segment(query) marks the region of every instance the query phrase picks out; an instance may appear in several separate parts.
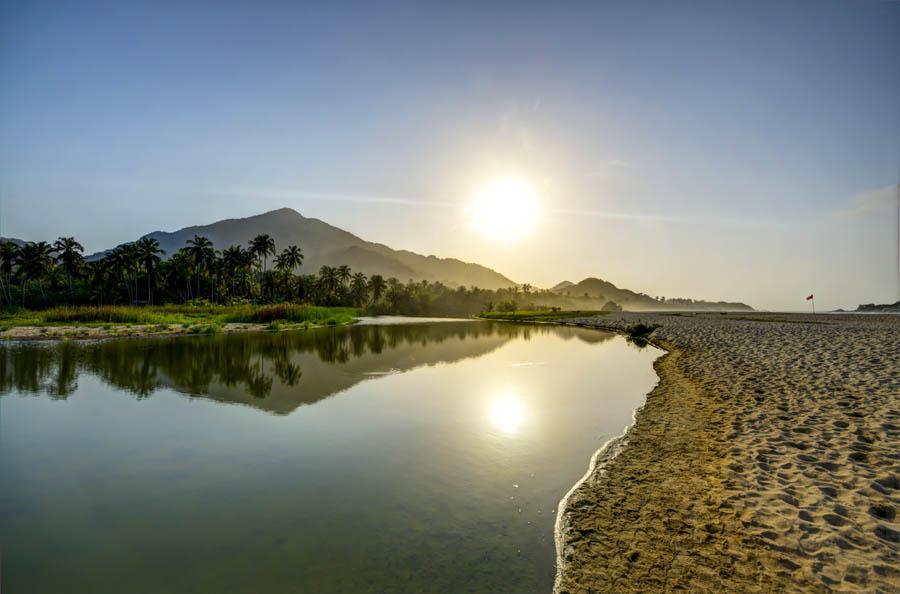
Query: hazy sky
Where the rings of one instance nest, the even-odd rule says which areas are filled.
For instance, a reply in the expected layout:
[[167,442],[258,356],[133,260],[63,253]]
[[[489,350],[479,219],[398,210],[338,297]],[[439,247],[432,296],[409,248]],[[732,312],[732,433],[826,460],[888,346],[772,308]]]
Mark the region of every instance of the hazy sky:
[[[820,308],[897,300],[895,185],[900,167],[900,2],[738,2],[423,3],[322,6],[298,2],[0,2],[0,234],[28,239],[75,235],[92,252],[158,229],[170,230],[287,206],[391,247],[479,261],[518,281],[546,286],[591,275],[655,295],[738,300],[769,309],[804,309],[804,296],[814,291]],[[529,180],[540,190],[544,213],[532,235],[517,243],[497,243],[470,231],[461,210],[476,185],[507,173]]]

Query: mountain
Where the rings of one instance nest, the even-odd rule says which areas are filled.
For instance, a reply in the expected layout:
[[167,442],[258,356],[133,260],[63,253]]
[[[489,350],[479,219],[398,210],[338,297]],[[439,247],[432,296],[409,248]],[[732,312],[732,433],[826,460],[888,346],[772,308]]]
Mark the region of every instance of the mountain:
[[613,301],[627,310],[669,310],[673,309],[690,310],[742,311],[753,311],[752,307],[740,302],[725,302],[721,301],[713,302],[689,299],[667,299],[663,301],[642,293],[620,288],[609,282],[595,277],[589,277],[575,284],[564,281],[553,287],[551,291],[558,294],[578,298],[586,296],[593,299],[601,298],[607,301]]
[[0,237],[0,242],[10,242],[14,244],[19,247],[22,247],[26,242],[21,239],[9,237]]
[[[395,250],[385,245],[364,240],[348,232],[314,218],[308,218],[289,208],[283,208],[247,218],[222,220],[211,224],[184,228],[173,232],[155,231],[146,235],[157,240],[167,255],[171,255],[197,234],[211,240],[218,250],[237,243],[247,248],[249,240],[260,234],[268,234],[273,238],[279,251],[291,244],[300,246],[305,256],[301,272],[317,272],[322,265],[337,266],[345,264],[368,275],[381,274],[386,278],[395,277],[405,282],[410,279],[418,280],[439,281],[451,286],[469,285],[492,289],[515,286],[513,281],[493,270],[483,266],[454,259],[425,256],[405,250]],[[95,258],[103,256],[103,252],[88,257]]]
[[549,289],[550,291],[558,293],[562,293],[574,286],[574,283],[569,281],[565,280],[556,285]]

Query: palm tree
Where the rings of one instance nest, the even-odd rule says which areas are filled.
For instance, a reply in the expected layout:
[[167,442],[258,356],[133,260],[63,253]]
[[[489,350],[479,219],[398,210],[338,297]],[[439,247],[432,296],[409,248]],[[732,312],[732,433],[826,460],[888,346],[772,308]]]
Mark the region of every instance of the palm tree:
[[284,249],[281,255],[281,257],[287,265],[289,271],[293,273],[294,269],[301,267],[304,257],[301,249],[295,245],[291,245]]
[[288,261],[288,256],[283,252],[275,257],[274,262],[276,271],[276,275],[281,282],[283,291],[281,298],[283,300],[290,300],[289,290],[290,280],[290,271],[291,267]]
[[379,302],[387,286],[387,284],[382,276],[378,274],[373,274],[368,281],[368,290],[372,299],[371,303],[375,303]]
[[346,265],[342,265],[337,268],[337,279],[340,284],[342,288],[345,287],[351,278],[352,275],[350,267]]
[[360,271],[353,275],[350,287],[351,295],[354,303],[357,307],[361,307],[365,305],[368,299],[368,288],[365,275]]
[[125,288],[127,297],[129,303],[133,302],[136,298],[136,291],[132,291],[132,285],[130,277],[132,271],[138,267],[136,250],[133,248],[133,244],[122,244],[111,251],[108,257],[110,261],[110,266],[114,275]]
[[240,277],[244,295],[247,296],[251,293],[250,281],[255,260],[254,255],[248,250],[244,250],[242,254],[240,272]]
[[267,233],[258,235],[250,241],[250,252],[254,254],[257,258],[262,260],[263,272],[265,272],[267,267],[267,256],[275,254],[275,242]]
[[152,288],[155,278],[154,272],[162,260],[160,256],[166,253],[161,249],[157,240],[149,237],[142,237],[136,244],[137,250],[147,275],[147,303],[152,305]]
[[86,267],[91,279],[91,284],[96,294],[98,307],[103,305],[104,282],[110,263],[110,258],[105,257],[93,261],[87,262]]
[[194,271],[193,257],[189,248],[185,247],[177,250],[165,264],[165,271],[170,287],[173,287],[181,297],[182,301],[189,301],[192,297],[191,278]]
[[12,304],[12,277],[18,261],[20,249],[17,245],[10,241],[4,241],[0,243],[0,283],[2,283],[2,290],[8,306]]
[[199,298],[201,292],[200,287],[201,276],[202,272],[207,271],[211,268],[211,264],[215,259],[215,253],[212,242],[206,237],[195,235],[193,239],[187,241],[188,249],[190,255],[193,262],[197,286],[197,297]]
[[235,284],[241,275],[245,260],[245,250],[239,245],[232,245],[222,252],[223,265],[227,277],[231,285],[231,294],[235,294]]
[[387,292],[386,299],[391,308],[395,311],[400,311],[406,299],[407,295],[406,287],[395,277],[390,277],[387,281]]
[[319,276],[319,284],[323,291],[324,291],[326,300],[330,300],[332,297],[338,284],[338,274],[336,269],[326,265],[320,267]]
[[56,259],[57,263],[62,265],[66,275],[71,304],[74,305],[74,295],[72,283],[74,276],[83,263],[84,260],[81,254],[84,250],[83,246],[72,237],[60,237],[54,244],[53,249],[57,252]]
[[43,287],[43,283],[44,277],[48,274],[52,267],[53,263],[53,259],[51,255],[53,249],[47,242],[41,241],[39,242],[28,242],[20,249],[18,270],[22,277],[21,287],[22,297],[22,305],[24,308],[25,302],[25,296],[28,280],[37,279],[43,300],[46,298]]
[[215,250],[212,250],[211,258],[207,262],[210,287],[210,291],[209,295],[210,301],[217,302],[220,288],[224,274],[224,265],[219,253]]

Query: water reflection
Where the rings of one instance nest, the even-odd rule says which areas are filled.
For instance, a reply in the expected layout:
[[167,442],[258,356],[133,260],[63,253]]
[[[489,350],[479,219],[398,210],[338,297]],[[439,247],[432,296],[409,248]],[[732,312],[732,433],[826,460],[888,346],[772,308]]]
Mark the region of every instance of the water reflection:
[[[534,335],[545,335],[553,331],[549,327],[473,322],[450,322],[427,325],[366,325],[282,333],[112,340],[101,342],[13,343],[0,345],[0,395],[12,391],[66,398],[76,391],[80,374],[92,374],[108,384],[144,399],[163,387],[196,397],[243,404],[274,413],[285,414],[349,388],[368,378],[406,371],[420,366],[448,363],[486,354],[514,338],[530,339]],[[512,434],[521,421],[521,408],[502,398],[492,416],[501,430]],[[601,333],[580,333],[581,341],[609,340],[610,335]]]
[[445,321],[439,324],[343,328],[291,333],[0,345],[0,548],[3,552],[3,585],[11,592],[64,592],[103,593],[123,588],[134,594],[173,592],[247,594],[313,592],[321,594],[550,592],[554,574],[554,511],[561,497],[582,474],[594,450],[621,431],[654,382],[652,350],[639,351],[620,338],[588,329]]
[[489,414],[493,425],[502,432],[506,434],[513,434],[517,433],[525,417],[525,409],[521,400],[512,389],[506,389],[496,395],[491,404]]

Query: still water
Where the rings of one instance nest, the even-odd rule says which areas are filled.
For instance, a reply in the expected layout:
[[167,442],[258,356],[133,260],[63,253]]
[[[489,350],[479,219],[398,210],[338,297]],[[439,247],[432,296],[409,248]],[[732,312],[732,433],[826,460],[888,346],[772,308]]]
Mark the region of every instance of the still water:
[[465,321],[343,327],[300,332],[54,343],[10,343],[0,347],[0,536],[3,592],[159,593],[550,592],[555,570],[554,522],[558,501],[584,473],[594,450],[622,431],[657,379],[651,366],[660,351],[633,346],[618,336],[587,329]]

